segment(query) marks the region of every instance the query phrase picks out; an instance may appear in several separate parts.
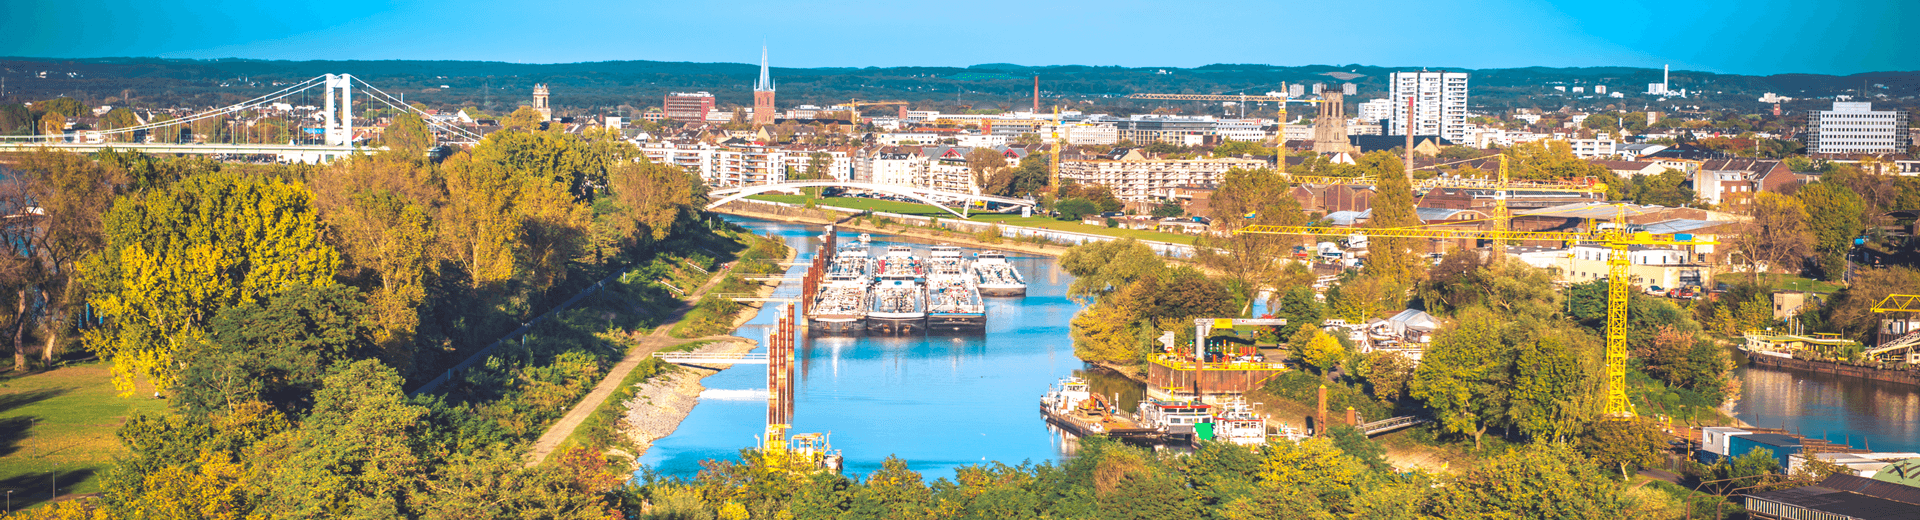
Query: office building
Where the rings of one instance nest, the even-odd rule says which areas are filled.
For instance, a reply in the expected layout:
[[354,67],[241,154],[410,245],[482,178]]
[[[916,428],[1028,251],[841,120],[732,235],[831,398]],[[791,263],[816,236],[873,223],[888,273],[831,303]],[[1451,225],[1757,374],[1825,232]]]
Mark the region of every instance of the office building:
[[[1450,141],[1465,142],[1468,92],[1468,74],[1455,72],[1394,72],[1390,77],[1392,110],[1389,134],[1400,135],[1438,135]],[[1408,112],[1408,98],[1412,98],[1412,113]]]
[[1810,154],[1890,154],[1907,152],[1911,138],[1907,131],[1908,115],[1903,111],[1894,110],[1874,111],[1870,102],[1834,102],[1831,111],[1814,111],[1810,120],[1811,129],[1807,143]]
[[714,111],[715,101],[713,95],[707,92],[702,91],[691,93],[681,93],[677,92],[666,95],[663,102],[663,108],[667,118],[679,121],[706,121],[710,112]]

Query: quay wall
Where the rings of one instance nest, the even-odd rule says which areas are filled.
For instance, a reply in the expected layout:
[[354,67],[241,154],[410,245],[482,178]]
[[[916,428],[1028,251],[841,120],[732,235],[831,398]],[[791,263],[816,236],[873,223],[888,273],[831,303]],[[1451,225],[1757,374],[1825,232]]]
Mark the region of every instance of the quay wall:
[[1756,366],[1806,371],[1852,377],[1917,386],[1920,386],[1920,371],[1912,370],[1884,369],[1875,367],[1840,364],[1831,362],[1788,358],[1764,355],[1748,355],[1748,361]]

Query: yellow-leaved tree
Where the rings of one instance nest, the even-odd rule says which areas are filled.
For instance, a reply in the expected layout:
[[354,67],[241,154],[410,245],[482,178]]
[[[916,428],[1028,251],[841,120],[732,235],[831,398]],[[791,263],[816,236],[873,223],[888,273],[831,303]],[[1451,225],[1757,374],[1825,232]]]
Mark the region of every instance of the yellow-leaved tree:
[[81,273],[91,291],[88,301],[105,324],[84,334],[87,347],[112,361],[115,386],[129,396],[142,376],[160,392],[171,386],[181,368],[174,357],[198,344],[207,323],[219,310],[243,302],[259,302],[292,286],[330,284],[341,259],[324,239],[311,204],[312,194],[302,185],[269,177],[224,173],[206,173],[186,178],[166,187],[126,197],[116,203],[105,219],[106,248],[83,264]]

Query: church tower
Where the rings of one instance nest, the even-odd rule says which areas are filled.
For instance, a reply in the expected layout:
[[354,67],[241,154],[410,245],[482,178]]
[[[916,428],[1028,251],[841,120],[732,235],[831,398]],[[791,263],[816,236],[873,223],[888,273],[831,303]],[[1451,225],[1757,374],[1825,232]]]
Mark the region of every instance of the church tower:
[[774,106],[775,96],[775,88],[770,76],[766,47],[763,46],[762,61],[759,78],[754,89],[754,108],[752,116],[752,124],[756,126],[771,125],[774,121],[775,110]]
[[541,113],[543,121],[552,121],[552,111],[549,105],[549,88],[544,84],[536,84],[533,89],[533,109]]

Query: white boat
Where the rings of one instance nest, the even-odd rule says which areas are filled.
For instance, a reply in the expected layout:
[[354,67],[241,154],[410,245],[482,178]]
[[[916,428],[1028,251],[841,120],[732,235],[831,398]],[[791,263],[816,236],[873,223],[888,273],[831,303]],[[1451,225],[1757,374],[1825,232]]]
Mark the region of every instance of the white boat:
[[976,254],[971,266],[978,289],[983,296],[1024,296],[1027,291],[1027,284],[1016,268],[1008,262],[1004,254],[994,251],[986,251]]
[[1267,425],[1265,420],[1254,413],[1251,406],[1242,399],[1237,399],[1222,406],[1217,412],[1214,418],[1214,434],[1217,439],[1241,445],[1260,445],[1267,441]]
[[1062,379],[1041,398],[1041,408],[1043,412],[1065,414],[1078,408],[1081,403],[1092,397],[1089,383],[1083,378],[1075,376],[1069,376]]
[[1141,402],[1135,414],[1139,422],[1143,427],[1156,430],[1170,439],[1184,439],[1193,444],[1211,435],[1213,419],[1212,405],[1191,402],[1148,399]]
[[854,245],[842,246],[828,265],[828,270],[812,301],[807,307],[807,316],[814,331],[832,333],[858,332],[863,329],[869,303],[873,266],[867,248]]
[[929,329],[944,329],[960,330],[984,327],[986,322],[986,308],[978,288],[968,270],[959,247],[939,245],[932,247],[927,267]]

